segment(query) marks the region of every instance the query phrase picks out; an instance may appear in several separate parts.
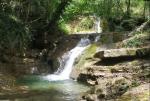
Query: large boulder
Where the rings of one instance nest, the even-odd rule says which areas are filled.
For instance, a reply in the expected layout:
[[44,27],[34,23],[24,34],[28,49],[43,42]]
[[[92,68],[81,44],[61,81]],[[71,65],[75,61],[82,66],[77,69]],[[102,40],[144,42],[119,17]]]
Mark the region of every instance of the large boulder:
[[131,88],[130,90],[125,93],[119,98],[118,97],[117,101],[149,101],[149,94],[150,94],[149,90],[150,90],[149,86],[150,84],[148,83],[144,84],[143,84],[136,87]]
[[118,78],[111,80],[109,80],[104,83],[103,83],[100,85],[95,86],[89,91],[87,95],[86,94],[83,96],[83,100],[84,99],[87,101],[103,101],[113,99],[118,97],[119,96],[120,96],[126,92],[129,88],[131,84],[132,83],[128,80],[122,77],[118,77]]

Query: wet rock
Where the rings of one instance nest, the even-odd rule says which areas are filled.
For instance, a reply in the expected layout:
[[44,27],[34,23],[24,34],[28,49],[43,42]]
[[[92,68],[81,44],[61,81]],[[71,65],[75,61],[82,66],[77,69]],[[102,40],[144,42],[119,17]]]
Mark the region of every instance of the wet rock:
[[54,73],[57,69],[58,71],[59,66],[60,68],[60,63],[58,59],[50,59],[50,57],[47,61],[47,63],[49,67],[49,73]]
[[80,72],[81,74],[81,70],[76,70],[78,69],[73,68],[72,73],[71,71],[70,78],[74,79],[72,80],[77,80],[77,77],[78,79]]
[[85,99],[87,100],[85,101],[96,101],[97,99],[97,95],[95,94],[88,94]]
[[76,79],[80,82],[81,82],[92,85],[96,85],[98,83],[96,81],[98,80],[96,80],[98,77],[88,74],[80,74],[78,78]]

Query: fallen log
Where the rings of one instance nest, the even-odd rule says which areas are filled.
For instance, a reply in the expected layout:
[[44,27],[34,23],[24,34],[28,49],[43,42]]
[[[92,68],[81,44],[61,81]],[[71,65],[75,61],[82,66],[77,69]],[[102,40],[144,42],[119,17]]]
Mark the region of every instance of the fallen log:
[[134,33],[143,31],[145,27],[149,25],[150,24],[150,20],[149,20],[145,22],[140,26],[138,27],[134,30],[127,35],[129,36],[133,36]]

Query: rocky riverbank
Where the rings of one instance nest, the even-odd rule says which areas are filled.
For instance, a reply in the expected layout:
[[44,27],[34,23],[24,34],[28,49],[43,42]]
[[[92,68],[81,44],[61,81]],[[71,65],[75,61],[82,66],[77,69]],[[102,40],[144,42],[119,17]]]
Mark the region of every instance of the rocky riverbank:
[[[77,81],[87,84],[92,86],[92,89],[85,94],[81,96],[82,100],[80,101],[104,101],[108,100],[110,101],[116,99],[114,100],[121,101],[130,101],[136,99],[143,101],[143,100],[148,101],[149,97],[149,88],[150,68],[150,49],[149,44],[145,44],[144,46],[128,48],[123,47],[118,49],[117,47],[114,49],[103,49],[95,47],[96,48],[95,50],[99,49],[96,53],[96,50],[93,55],[89,52],[87,53],[85,52],[76,63],[75,68],[72,74],[72,78],[77,79]],[[149,43],[149,35],[146,42],[145,40],[146,43]],[[88,54],[88,56],[86,58],[84,54]],[[141,89],[143,89],[143,92],[141,92]],[[84,63],[82,59],[86,60],[84,61]],[[80,63],[80,69],[78,65],[79,65]]]
[[[101,101],[102,99],[105,100],[115,99],[119,97],[127,91],[134,87],[136,87],[144,84],[148,84],[149,83],[149,79],[150,73],[149,75],[150,69],[150,58],[146,58],[148,59],[135,59],[128,61],[121,62],[114,64],[109,65],[105,64],[101,65],[99,63],[95,65],[93,65],[87,68],[79,74],[78,81],[86,83],[91,85],[95,87],[86,95],[82,97],[88,101],[98,101],[95,99],[99,99]],[[148,98],[147,95],[146,97]],[[149,89],[148,87],[147,89]]]
[[[96,43],[92,43],[81,56],[77,59],[75,63],[75,67],[70,76],[78,81],[92,86],[93,88],[88,92],[81,96],[82,100],[89,101],[96,101],[118,99],[118,100],[126,98],[126,97],[131,89],[135,89],[132,87],[137,87],[143,85],[148,85],[149,81],[150,60],[150,56],[149,37],[144,39],[147,39],[145,46],[133,48],[123,48],[122,45],[119,48],[120,43],[111,43],[116,42],[123,40],[125,38],[121,38],[114,39],[116,38],[115,33],[111,33],[105,34],[105,33],[101,35],[102,40],[101,41],[101,46],[98,42]],[[19,94],[24,96],[30,94],[28,87],[23,86],[19,86],[15,84],[17,78],[24,75],[28,75],[32,74],[37,75],[45,75],[53,72],[59,67],[59,63],[57,59],[59,57],[67,51],[73,48],[82,37],[87,37],[94,42],[97,34],[92,34],[90,35],[73,35],[64,37],[55,43],[54,42],[55,46],[52,51],[49,47],[49,49],[37,50],[30,50],[25,53],[25,56],[16,55],[10,56],[6,54],[4,55],[0,64],[0,95],[1,97],[9,95],[10,97]],[[145,96],[145,100],[147,97],[147,92],[145,92],[143,96]],[[147,86],[144,86],[144,89],[148,89]],[[110,36],[108,37],[105,36]],[[109,40],[104,40],[107,39]]]
[[[127,58],[120,58],[121,55],[114,58],[110,57],[111,58],[105,58],[98,61],[92,62],[94,63],[90,65],[81,71],[78,76],[77,79],[79,82],[82,82],[93,86],[93,89],[86,94],[82,96],[85,101],[101,101],[106,100],[117,99],[121,97],[124,93],[129,91],[135,87],[146,84],[149,85],[150,69],[150,58],[148,53],[147,56],[148,57],[140,58],[132,58],[129,54],[129,57]],[[147,95],[144,95],[145,99],[149,100]],[[140,92],[140,88],[137,92],[137,93]],[[150,89],[148,87],[144,89]],[[145,92],[144,92],[144,93],[148,94]],[[133,99],[128,100],[129,101]],[[121,101],[123,100],[118,100]]]

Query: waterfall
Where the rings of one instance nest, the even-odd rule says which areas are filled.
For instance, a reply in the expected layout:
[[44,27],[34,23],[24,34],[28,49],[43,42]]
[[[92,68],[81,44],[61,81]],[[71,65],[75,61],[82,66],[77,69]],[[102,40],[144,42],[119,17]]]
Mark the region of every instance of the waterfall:
[[[90,40],[86,38],[82,38],[79,42],[76,47],[71,50],[63,55],[62,58],[63,63],[64,61],[64,65],[61,65],[57,72],[53,74],[49,75],[48,75],[45,77],[43,78],[50,81],[64,80],[69,79],[70,74],[72,70],[73,66],[74,63],[76,58],[80,55],[81,55],[81,54],[86,48],[90,43]],[[63,66],[65,67],[60,67]],[[64,70],[61,70],[62,69]]]
[[101,21],[100,17],[94,15],[95,21],[95,32],[98,33],[102,33],[101,22]]
[[100,18],[97,18],[97,33],[101,33],[102,31],[101,25],[101,21]]

